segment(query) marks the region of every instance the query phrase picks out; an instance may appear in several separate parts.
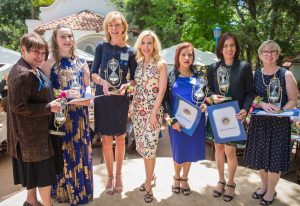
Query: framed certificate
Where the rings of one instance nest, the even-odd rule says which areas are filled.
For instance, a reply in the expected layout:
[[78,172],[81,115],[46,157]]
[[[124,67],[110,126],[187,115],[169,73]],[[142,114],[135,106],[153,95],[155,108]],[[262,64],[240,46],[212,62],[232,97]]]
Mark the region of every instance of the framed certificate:
[[176,108],[174,113],[176,118],[180,124],[181,124],[182,128],[181,130],[187,134],[187,135],[192,136],[198,125],[200,121],[201,115],[202,112],[200,108],[195,105],[194,105],[183,98],[177,95],[176,98],[175,103],[175,107],[173,108]]
[[223,143],[239,141],[248,139],[245,131],[244,126],[240,120],[236,119],[236,113],[240,112],[239,106],[237,101],[232,101],[230,102],[210,106],[207,108],[208,112],[208,115],[209,119],[215,139],[216,144],[217,143]]
[[282,110],[277,111],[279,112],[271,113],[267,112],[261,109],[256,109],[251,113],[254,115],[261,115],[272,116],[285,117],[283,116],[288,117],[298,117],[300,113],[300,110],[298,109]]

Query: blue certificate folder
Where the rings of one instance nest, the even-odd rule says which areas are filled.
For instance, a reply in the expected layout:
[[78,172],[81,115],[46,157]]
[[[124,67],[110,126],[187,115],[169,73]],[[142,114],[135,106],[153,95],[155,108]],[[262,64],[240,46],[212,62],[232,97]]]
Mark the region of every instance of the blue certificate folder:
[[201,115],[202,112],[200,108],[193,104],[189,102],[185,99],[180,96],[177,95],[175,100],[174,111],[174,115],[178,121],[178,122],[184,127],[180,130],[186,133],[187,135],[192,136],[197,128],[200,121]]
[[236,119],[235,115],[240,111],[239,106],[237,101],[233,101],[229,102],[210,106],[207,108],[208,112],[208,115],[209,119],[212,129],[216,144],[217,143],[223,143],[239,141],[248,139],[247,138],[247,137],[244,126],[240,120]]

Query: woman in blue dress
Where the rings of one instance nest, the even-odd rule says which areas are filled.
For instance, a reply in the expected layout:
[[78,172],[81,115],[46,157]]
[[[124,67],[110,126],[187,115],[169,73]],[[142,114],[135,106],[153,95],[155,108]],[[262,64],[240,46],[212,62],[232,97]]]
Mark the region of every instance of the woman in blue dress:
[[[173,71],[170,72],[168,76],[168,86],[165,97],[164,106],[167,113],[172,120],[169,129],[170,142],[173,156],[175,174],[173,178],[172,192],[176,193],[180,193],[180,191],[185,195],[189,195],[191,192],[188,182],[188,176],[191,164],[191,162],[196,162],[205,159],[205,114],[202,112],[200,121],[193,135],[189,136],[185,133],[181,131],[181,125],[174,116],[175,104],[176,95],[180,96],[189,102],[195,105],[197,104],[194,97],[193,88],[197,79],[203,76],[202,74],[193,70],[194,54],[194,47],[189,43],[182,43],[177,46],[175,57],[175,65]],[[205,105],[203,103],[199,108],[204,109]],[[204,101],[204,98],[199,101]]]
[[[275,188],[280,178],[281,173],[284,173],[288,171],[290,159],[290,147],[291,123],[289,117],[264,116],[258,115],[252,115],[250,122],[245,158],[245,163],[250,167],[259,170],[261,181],[261,185],[252,195],[253,198],[259,200],[261,205],[271,205],[276,195]],[[259,57],[263,63],[263,68],[256,71],[254,76],[255,94],[263,99],[257,106],[259,108],[267,112],[275,112],[281,109],[293,109],[297,103],[297,95],[298,93],[296,81],[292,73],[284,68],[277,65],[277,61],[280,55],[281,50],[278,44],[274,40],[269,40],[262,43],[258,50]],[[277,85],[273,83],[277,81]],[[275,86],[271,86],[271,82]]]
[[[52,186],[52,196],[56,198],[58,202],[69,202],[73,206],[81,204],[87,204],[93,197],[92,149],[91,144],[91,140],[89,130],[88,106],[91,100],[86,100],[67,105],[66,121],[59,130],[65,132],[65,135],[59,137],[62,142],[63,170],[62,174],[57,175],[57,183]],[[54,95],[57,96],[63,92],[66,93],[66,98],[69,99],[81,97],[90,92],[90,76],[88,67],[85,61],[79,58],[75,54],[75,43],[73,38],[73,34],[69,26],[65,25],[59,25],[54,29],[51,41],[52,53],[46,63],[42,67],[43,70],[51,79],[53,86]]]
[[[96,89],[96,95],[104,95],[106,96],[95,99],[94,116],[95,114],[95,132],[101,134],[103,155],[105,160],[108,175],[106,187],[106,194],[111,195],[115,192],[121,193],[123,191],[122,174],[122,165],[125,153],[125,137],[129,105],[129,101],[126,90],[128,86],[134,84],[134,79],[135,69],[137,65],[133,49],[126,44],[128,38],[127,34],[128,26],[124,17],[120,12],[111,11],[105,18],[103,25],[105,33],[105,42],[99,44],[96,49],[95,57],[92,68],[92,79],[97,84]],[[114,184],[113,161],[115,156],[116,163],[115,184]],[[115,154],[113,154],[113,138],[116,142]],[[127,82],[126,76],[130,71],[130,82]]]

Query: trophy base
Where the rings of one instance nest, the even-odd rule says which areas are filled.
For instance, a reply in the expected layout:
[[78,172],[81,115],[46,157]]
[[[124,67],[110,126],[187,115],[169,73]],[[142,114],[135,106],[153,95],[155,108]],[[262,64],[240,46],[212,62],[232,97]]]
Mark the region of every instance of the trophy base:
[[222,99],[223,101],[232,100],[232,97],[222,97]]
[[58,136],[62,136],[66,135],[66,133],[62,131],[53,130],[49,130],[49,134],[55,135]]
[[110,95],[120,95],[120,91],[118,89],[114,88],[109,88],[109,91]]

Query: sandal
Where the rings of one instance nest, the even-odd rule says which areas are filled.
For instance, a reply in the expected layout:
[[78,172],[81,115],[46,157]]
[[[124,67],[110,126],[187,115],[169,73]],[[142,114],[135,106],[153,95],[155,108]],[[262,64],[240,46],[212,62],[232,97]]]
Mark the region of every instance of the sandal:
[[[190,187],[186,188],[183,188],[182,186],[180,187],[182,194],[187,195],[191,194],[191,190]],[[188,178],[185,179],[181,178],[181,182],[187,182],[188,181]],[[187,184],[189,183],[185,183]]]
[[[232,195],[223,194],[223,200],[226,202],[232,201],[231,200],[235,197]],[[235,182],[233,185],[228,185],[227,183],[226,187],[234,188],[233,189],[233,193],[234,191],[236,186]]]
[[175,178],[177,177],[173,176],[174,183],[173,183],[174,185],[173,184],[172,187],[172,192],[177,194],[180,193],[180,186],[176,186],[173,186],[176,184],[177,181],[179,184],[180,185],[180,183],[181,179],[179,178]]
[[225,190],[226,182],[219,181],[217,184],[219,184],[223,185],[222,190],[221,192],[216,190],[213,190],[213,197],[219,197],[223,194]]
[[108,176],[107,179],[108,177],[106,188],[105,190],[107,195],[113,195],[114,191],[113,182],[113,177]]
[[[122,175],[120,174],[118,175],[116,175],[115,188],[115,192],[120,193],[124,192],[123,191],[123,184]],[[117,186],[116,182],[117,183],[118,181],[119,185]]]
[[267,191],[265,191],[265,192],[261,194],[257,193],[257,191],[261,188],[259,188],[252,194],[252,198],[255,199],[260,199],[265,195]]
[[261,198],[260,205],[271,205],[272,204],[274,200],[277,195],[277,192],[275,192],[272,200],[269,201],[264,199],[263,197]]
[[[151,186],[154,187],[156,186],[156,178],[157,178],[154,174],[151,181]],[[145,183],[144,183],[140,186],[139,190],[141,191],[145,191]]]
[[152,189],[151,187],[149,191],[145,190],[145,192],[144,199],[145,203],[151,203],[153,200],[153,194],[149,193],[153,190]]

